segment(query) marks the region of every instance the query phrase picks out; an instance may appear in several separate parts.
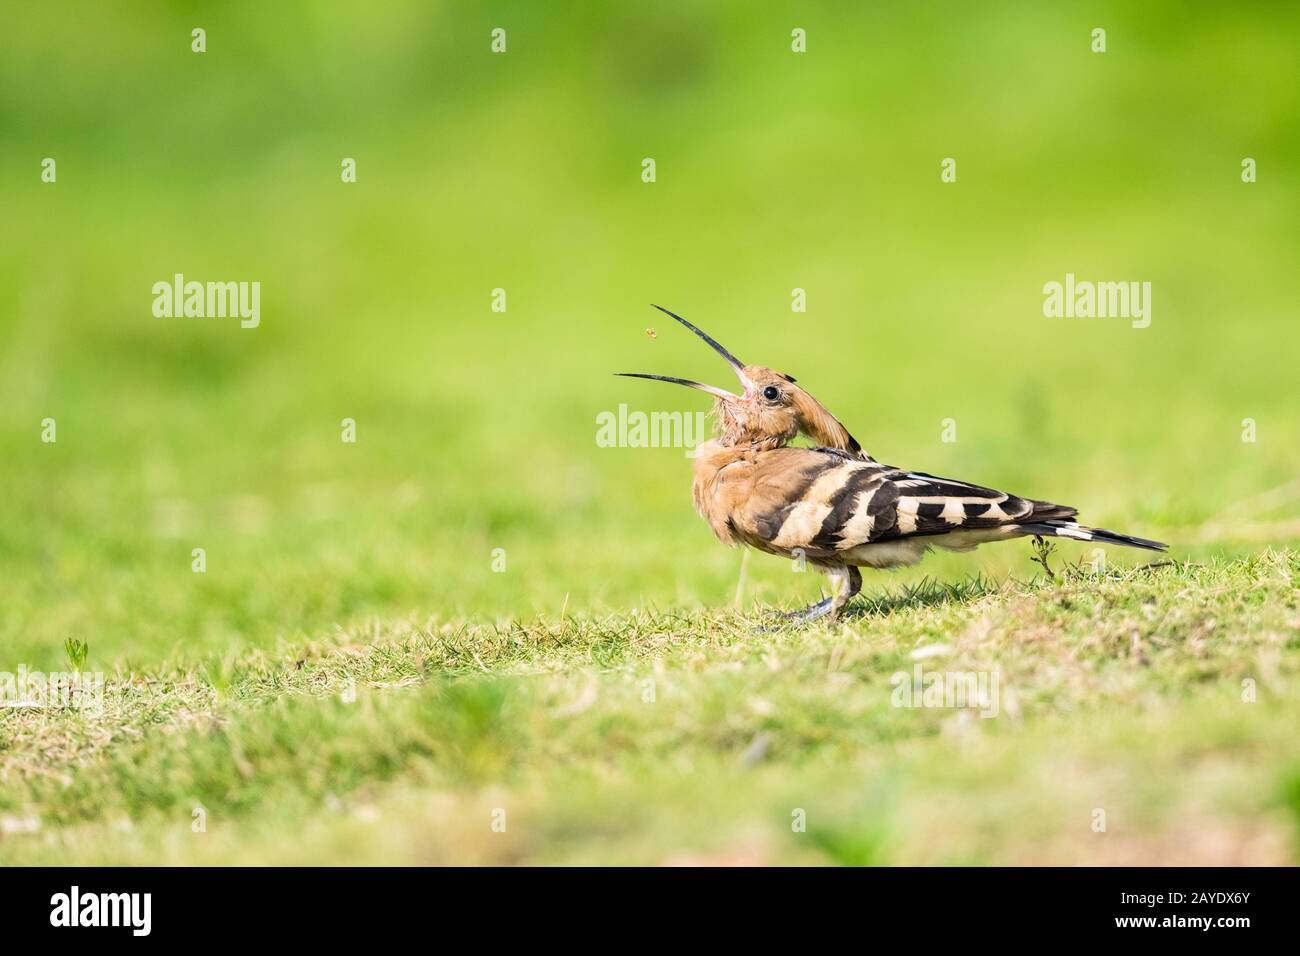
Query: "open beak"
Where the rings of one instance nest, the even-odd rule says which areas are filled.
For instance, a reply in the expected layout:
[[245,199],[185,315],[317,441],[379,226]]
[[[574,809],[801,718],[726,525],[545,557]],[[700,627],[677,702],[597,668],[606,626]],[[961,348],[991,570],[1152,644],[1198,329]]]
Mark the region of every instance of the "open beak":
[[672,312],[657,305],[652,306],[672,317],[707,343],[731,365],[744,390],[744,396],[737,396],[720,388],[685,379],[645,373],[615,373],[627,377],[635,377],[678,384],[704,391],[724,400],[734,400],[740,397],[749,397],[753,390],[753,385],[744,373],[744,365],[724,347],[709,335],[688,321]]
[[624,377],[634,377],[677,384],[701,390],[725,400],[735,400],[737,396],[721,388],[685,379],[646,373],[614,373]]

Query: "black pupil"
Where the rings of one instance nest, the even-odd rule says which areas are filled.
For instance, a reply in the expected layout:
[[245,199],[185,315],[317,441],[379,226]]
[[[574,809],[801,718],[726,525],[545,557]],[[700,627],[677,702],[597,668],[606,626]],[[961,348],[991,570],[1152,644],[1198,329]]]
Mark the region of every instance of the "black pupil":
[[775,401],[779,396],[779,390],[774,386],[769,386],[764,389],[763,394],[764,398],[770,401]]

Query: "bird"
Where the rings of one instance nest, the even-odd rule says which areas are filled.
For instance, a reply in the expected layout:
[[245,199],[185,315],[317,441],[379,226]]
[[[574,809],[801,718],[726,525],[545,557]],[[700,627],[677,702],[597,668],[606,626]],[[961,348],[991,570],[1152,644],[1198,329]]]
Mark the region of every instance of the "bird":
[[[1157,551],[1168,550],[1165,543],[1078,524],[1076,508],[880,463],[866,453],[842,423],[793,377],[765,366],[744,364],[708,334],[675,312],[653,305],[707,343],[730,365],[742,388],[741,394],[691,380],[658,374],[621,372],[616,375],[687,386],[713,396],[717,435],[694,450],[694,506],[721,542],[806,562],[830,576],[833,594],[785,617],[804,624],[826,616],[833,622],[862,587],[861,567],[884,569],[916,564],[932,547],[967,553],[982,544],[1027,536],[1064,538]],[[791,445],[800,434],[812,442],[812,447]]]

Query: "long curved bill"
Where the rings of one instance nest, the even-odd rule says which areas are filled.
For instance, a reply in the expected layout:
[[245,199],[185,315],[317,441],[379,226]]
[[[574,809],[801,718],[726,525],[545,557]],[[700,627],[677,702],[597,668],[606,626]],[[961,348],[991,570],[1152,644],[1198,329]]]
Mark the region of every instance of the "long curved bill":
[[646,373],[614,373],[623,377],[634,377],[677,384],[701,390],[723,399],[734,399],[739,396],[717,387],[685,379]]
[[[733,368],[747,396],[753,389],[752,384],[744,373],[744,364],[717,341],[687,320],[665,308],[652,303],[653,307],[673,318],[702,339],[724,358]],[[735,399],[739,397],[720,388],[685,379],[645,373],[615,373],[627,377],[634,377],[677,384],[701,390],[723,399]]]
[[721,355],[737,370],[742,370],[745,366],[724,347],[709,335],[682,317],[662,307],[652,303],[653,307],[673,318],[702,339]]

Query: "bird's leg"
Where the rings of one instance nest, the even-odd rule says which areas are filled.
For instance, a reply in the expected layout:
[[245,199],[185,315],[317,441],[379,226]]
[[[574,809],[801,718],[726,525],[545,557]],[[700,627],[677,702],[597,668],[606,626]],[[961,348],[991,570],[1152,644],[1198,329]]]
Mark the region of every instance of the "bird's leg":
[[845,579],[837,590],[832,613],[832,619],[837,619],[839,614],[849,601],[859,593],[862,583],[862,577],[858,568],[854,566],[847,566],[841,570],[846,571]]
[[833,595],[799,611],[784,614],[787,619],[807,623],[828,615],[834,621],[844,606],[860,591],[862,581],[860,571],[854,566],[828,567],[827,572],[832,580]]

